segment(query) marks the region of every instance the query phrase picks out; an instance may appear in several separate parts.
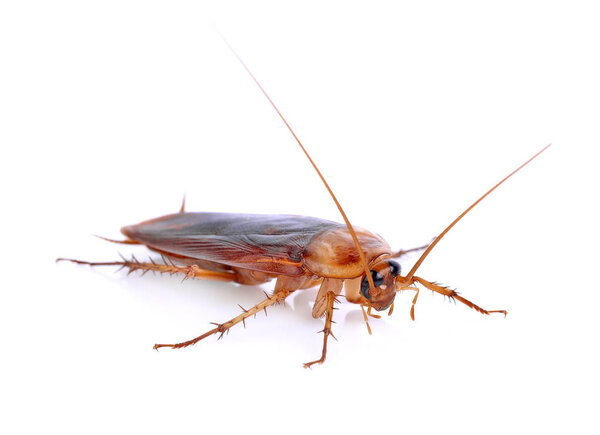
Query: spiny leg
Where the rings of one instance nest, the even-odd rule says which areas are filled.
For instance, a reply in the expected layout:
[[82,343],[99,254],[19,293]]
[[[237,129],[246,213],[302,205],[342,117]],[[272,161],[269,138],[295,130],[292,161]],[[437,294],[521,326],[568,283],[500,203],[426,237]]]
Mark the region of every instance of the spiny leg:
[[[441,294],[447,296],[453,300],[457,300],[483,314],[488,315],[492,313],[501,313],[507,316],[507,310],[486,310],[480,307],[468,300],[462,297],[455,291],[431,282],[425,280],[417,276],[413,276],[413,280],[421,284],[430,290]],[[416,297],[415,297],[411,311],[411,315],[414,321],[414,304],[416,301]]]
[[336,323],[332,319],[334,309],[334,302],[336,302],[336,296],[334,292],[328,292],[326,296],[326,300],[325,325],[324,329],[320,332],[324,333],[322,354],[320,359],[310,362],[304,364],[304,368],[308,368],[315,364],[319,363],[320,364],[324,362],[326,358],[328,337],[331,335],[334,339],[336,339],[331,331],[331,327],[332,323]]
[[396,252],[392,254],[390,258],[399,258],[409,253],[420,251],[421,251],[427,248],[431,243],[430,241],[428,244],[419,247],[406,250],[401,250]]
[[218,272],[202,269],[196,265],[191,265],[181,266],[177,265],[163,256],[163,263],[157,263],[150,258],[150,262],[141,262],[132,255],[132,259],[128,260],[122,257],[122,261],[108,262],[91,262],[73,259],[63,258],[59,258],[55,261],[67,261],[82,265],[97,266],[120,266],[120,268],[127,268],[129,274],[137,270],[141,270],[143,274],[152,271],[162,273],[177,274],[181,274],[185,275],[183,279],[194,278],[210,279],[224,281],[231,281],[235,279],[235,274],[228,272]]
[[190,346],[207,337],[220,332],[219,338],[232,327],[238,323],[243,322],[249,317],[254,315],[263,310],[266,312],[267,307],[285,300],[292,292],[288,290],[282,290],[268,297],[258,304],[247,310],[241,307],[243,311],[241,314],[226,322],[221,324],[213,323],[216,327],[201,335],[191,340],[175,344],[156,344],[153,349],[158,349],[162,347],[179,348]]

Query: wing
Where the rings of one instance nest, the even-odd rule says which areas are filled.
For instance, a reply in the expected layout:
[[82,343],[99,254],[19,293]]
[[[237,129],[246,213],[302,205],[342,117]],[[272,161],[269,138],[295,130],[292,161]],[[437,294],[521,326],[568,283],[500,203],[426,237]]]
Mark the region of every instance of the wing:
[[260,215],[217,213],[185,213],[169,215],[122,228],[122,233],[130,238],[162,252],[254,270],[287,275],[304,275],[303,255],[306,248],[314,236],[332,228],[345,226],[338,223],[311,217],[288,215]]

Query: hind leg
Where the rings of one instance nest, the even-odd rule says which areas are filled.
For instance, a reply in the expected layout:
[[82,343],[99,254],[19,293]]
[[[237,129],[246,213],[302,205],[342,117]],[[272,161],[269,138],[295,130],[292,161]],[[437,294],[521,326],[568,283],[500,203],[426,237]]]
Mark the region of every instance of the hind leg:
[[140,269],[143,275],[149,271],[163,273],[167,273],[172,275],[177,274],[185,275],[183,279],[194,278],[209,279],[223,281],[235,281],[235,273],[222,271],[212,271],[203,269],[196,265],[177,265],[167,258],[163,257],[164,263],[157,263],[150,258],[150,262],[140,262],[134,256],[130,261],[122,257],[122,261],[108,262],[91,262],[73,259],[63,258],[58,258],[56,262],[67,261],[83,265],[88,265],[93,267],[100,266],[119,266],[128,269],[128,274]]

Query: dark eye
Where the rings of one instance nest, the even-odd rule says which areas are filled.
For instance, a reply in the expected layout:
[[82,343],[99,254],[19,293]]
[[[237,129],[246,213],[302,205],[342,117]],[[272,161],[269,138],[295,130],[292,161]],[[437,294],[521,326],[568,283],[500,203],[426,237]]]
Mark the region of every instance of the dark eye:
[[401,271],[401,267],[397,262],[393,261],[388,261],[391,272],[391,275],[394,277],[400,275]]
[[[382,285],[384,281],[383,276],[379,273],[371,269],[370,273],[375,287],[378,287]],[[361,293],[366,299],[370,299],[369,287],[369,283],[366,275],[361,282]]]

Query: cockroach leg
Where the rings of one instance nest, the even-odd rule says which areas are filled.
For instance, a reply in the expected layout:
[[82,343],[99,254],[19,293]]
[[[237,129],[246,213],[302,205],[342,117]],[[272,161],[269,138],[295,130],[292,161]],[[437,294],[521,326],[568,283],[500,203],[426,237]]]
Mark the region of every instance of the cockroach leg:
[[367,315],[377,319],[380,319],[381,317],[382,316],[372,313],[371,314],[372,306],[370,303],[368,304]]
[[313,318],[320,318],[325,314],[327,306],[327,294],[332,293],[336,296],[340,295],[343,285],[343,280],[329,278],[325,278],[322,282],[313,307],[312,314]]
[[130,239],[124,240],[116,240],[97,235],[94,236],[96,237],[106,241],[113,243],[121,244],[134,245],[138,245],[142,243]]
[[[413,280],[421,284],[428,289],[441,294],[450,298],[450,299],[457,300],[483,314],[488,315],[492,313],[502,313],[506,318],[507,312],[506,310],[486,310],[480,307],[468,300],[460,296],[456,291],[425,280],[417,276],[413,276]],[[411,309],[411,316],[414,321],[414,304],[416,300],[416,296],[413,302],[413,309]]]
[[411,308],[410,313],[411,318],[414,322],[415,318],[414,309],[415,309],[415,305],[417,301],[419,294],[420,289],[416,287],[414,287],[414,288],[416,292],[414,299],[413,299]]
[[324,329],[320,332],[324,333],[322,354],[320,359],[310,362],[304,364],[304,368],[309,368],[316,363],[320,364],[324,362],[326,358],[327,348],[327,342],[330,335],[337,340],[333,334],[331,330],[331,326],[333,322],[332,318],[333,316],[334,306],[334,302],[336,302],[336,294],[333,292],[327,292],[326,299],[325,324]]
[[372,331],[368,321],[368,318],[367,313],[364,307],[364,304],[360,304],[363,315],[363,318],[365,322],[369,335],[373,334],[372,333]]
[[162,273],[177,274],[179,273],[184,275],[184,280],[190,278],[196,278],[209,279],[223,281],[231,281],[235,279],[235,274],[228,272],[220,272],[205,270],[200,268],[196,265],[179,266],[170,261],[165,260],[164,264],[158,263],[151,259],[150,262],[140,262],[134,257],[130,260],[123,259],[123,261],[107,262],[91,262],[73,259],[63,258],[58,258],[56,262],[67,261],[82,265],[97,266],[120,266],[120,268],[128,268],[128,274],[141,269],[142,274],[152,271]]
[[216,327],[201,335],[191,340],[185,342],[174,344],[156,344],[153,349],[158,349],[164,347],[169,347],[174,349],[186,347],[192,345],[213,334],[220,333],[219,339],[232,327],[238,323],[243,322],[245,323],[245,319],[255,315],[259,312],[266,309],[266,307],[282,302],[293,292],[289,290],[281,290],[281,291],[272,295],[253,307],[248,309],[241,309],[244,311],[241,314],[226,322],[221,324],[214,323]]
[[294,290],[298,289],[303,288],[306,283],[310,280],[304,276],[294,277],[290,277],[281,275],[277,277],[274,289],[274,294],[284,290]]
[[401,250],[396,252],[392,254],[390,258],[399,258],[407,254],[424,250],[430,245],[433,240],[429,242],[429,243],[419,247],[406,250]]
[[179,212],[180,213],[185,213],[186,197],[184,194],[182,202]]

